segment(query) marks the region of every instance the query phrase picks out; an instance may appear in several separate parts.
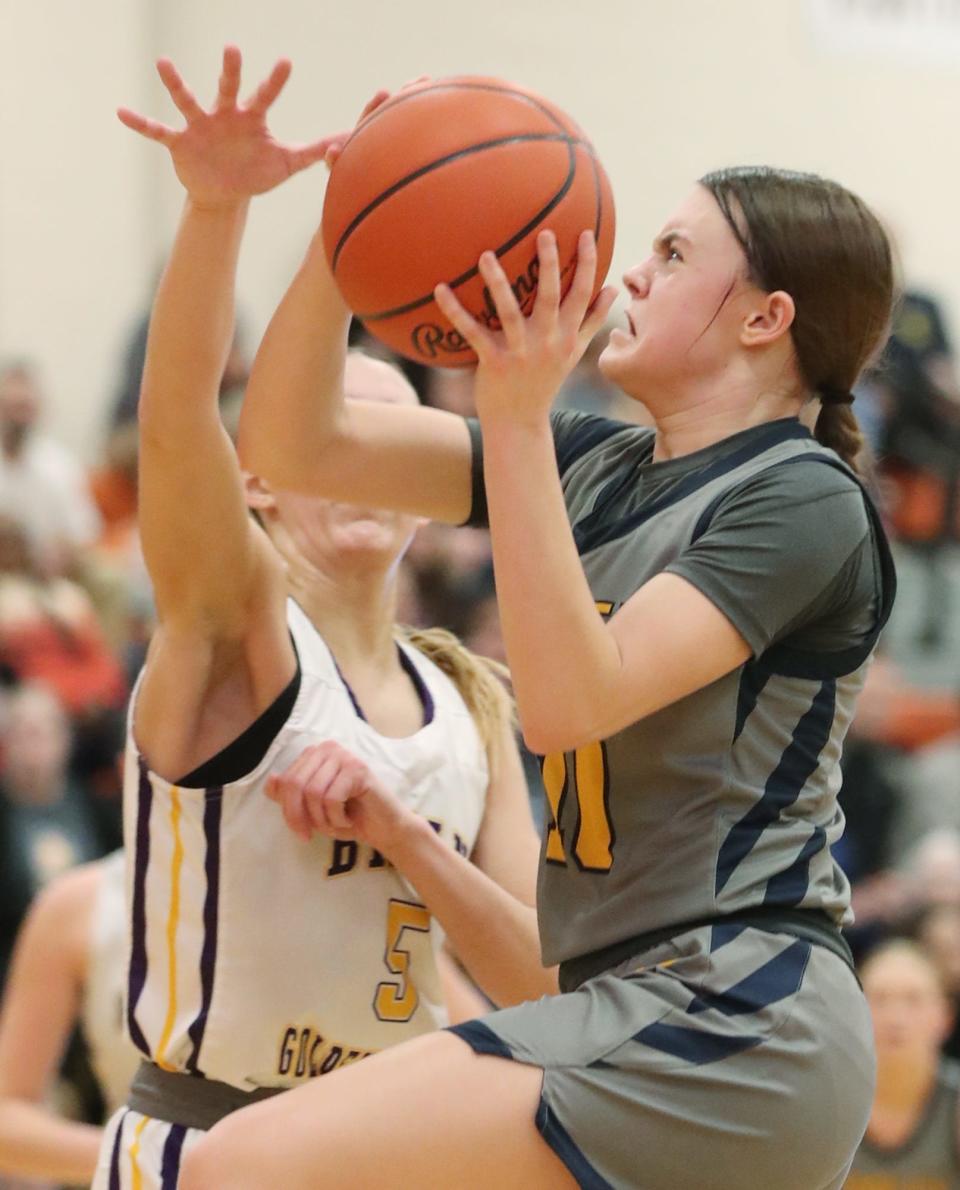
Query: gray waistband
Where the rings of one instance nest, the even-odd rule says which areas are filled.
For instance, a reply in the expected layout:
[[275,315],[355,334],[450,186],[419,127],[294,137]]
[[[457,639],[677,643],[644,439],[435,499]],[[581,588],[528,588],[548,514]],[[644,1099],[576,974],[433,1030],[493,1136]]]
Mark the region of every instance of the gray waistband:
[[821,910],[793,910],[771,905],[762,905],[722,915],[709,917],[650,931],[599,950],[561,962],[559,966],[559,984],[562,992],[572,992],[589,979],[658,945],[698,928],[724,924],[737,924],[771,932],[785,933],[825,947],[844,961],[856,976],[853,955],[837,924]]
[[142,1115],[195,1129],[208,1130],[228,1114],[250,1104],[274,1096],[285,1088],[262,1088],[247,1092],[223,1082],[183,1073],[165,1071],[153,1063],[143,1060],[135,1074],[128,1097],[128,1106]]

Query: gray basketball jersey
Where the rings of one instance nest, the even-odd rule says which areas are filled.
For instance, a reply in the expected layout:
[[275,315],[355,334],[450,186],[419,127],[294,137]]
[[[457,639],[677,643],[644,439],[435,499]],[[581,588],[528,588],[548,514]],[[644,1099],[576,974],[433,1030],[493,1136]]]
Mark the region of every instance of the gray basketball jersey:
[[[757,426],[683,458],[652,463],[653,431],[574,412],[553,417],[558,468],[581,561],[600,613],[611,616],[648,580],[662,571],[676,572],[702,590],[732,622],[755,653],[740,669],[602,741],[543,759],[544,784],[552,813],[543,844],[538,901],[544,959],[549,964],[592,952],[643,933],[762,905],[823,910],[841,922],[849,912],[849,885],[829,850],[844,828],[837,800],[841,746],[877,635],[889,611],[895,583],[888,548],[874,508],[851,472],[794,418]],[[484,516],[482,489],[474,496],[474,523]]]
[[882,1148],[865,1137],[856,1154],[851,1172],[845,1185],[845,1190],[960,1190],[960,1154],[958,1150],[958,1097],[960,1093],[960,1065],[945,1059],[941,1064],[932,1096],[913,1133],[896,1148]]

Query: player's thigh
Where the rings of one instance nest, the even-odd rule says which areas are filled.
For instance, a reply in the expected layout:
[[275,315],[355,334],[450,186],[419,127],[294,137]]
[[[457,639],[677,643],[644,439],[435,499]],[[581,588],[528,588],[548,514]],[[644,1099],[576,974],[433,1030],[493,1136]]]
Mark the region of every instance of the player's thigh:
[[571,1189],[577,1184],[540,1135],[534,1122],[540,1105],[542,1070],[496,1057],[476,1055],[465,1043],[448,1033],[437,1033],[389,1050],[291,1092],[235,1113],[215,1127],[184,1162],[180,1190],[252,1190],[280,1186],[287,1190],[348,1187],[352,1190],[435,1190],[488,1190]]

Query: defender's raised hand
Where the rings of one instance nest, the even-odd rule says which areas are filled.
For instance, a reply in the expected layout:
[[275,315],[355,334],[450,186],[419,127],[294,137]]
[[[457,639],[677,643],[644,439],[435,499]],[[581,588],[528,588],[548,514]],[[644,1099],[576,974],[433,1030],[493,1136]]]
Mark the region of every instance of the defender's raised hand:
[[336,135],[305,145],[284,145],[275,140],[267,125],[266,115],[292,72],[289,60],[281,59],[247,102],[238,103],[241,74],[241,53],[236,46],[225,47],[217,97],[210,111],[203,109],[170,60],[161,58],[156,65],[162,82],[187,123],[180,131],[121,106],[117,112],[119,119],[130,129],[165,146],[170,152],[177,175],[195,203],[202,205],[227,205],[270,190],[290,176],[322,159]]

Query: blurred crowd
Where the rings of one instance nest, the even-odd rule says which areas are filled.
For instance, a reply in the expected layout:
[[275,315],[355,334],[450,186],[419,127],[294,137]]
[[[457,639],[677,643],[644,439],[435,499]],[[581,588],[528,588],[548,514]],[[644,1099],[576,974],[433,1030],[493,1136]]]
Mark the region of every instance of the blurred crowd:
[[[106,855],[121,845],[120,766],[127,703],[153,622],[151,590],[138,542],[136,405],[146,337],[146,317],[130,335],[97,462],[92,468],[46,429],[44,380],[32,360],[0,362],[0,982],[4,978],[18,929],[31,902],[54,878],[77,864]],[[852,881],[857,922],[847,934],[859,961],[893,939],[909,938],[932,967],[949,1003],[937,1042],[946,1054],[960,1057],[960,792],[960,382],[942,314],[931,296],[906,293],[886,353],[858,387],[855,407],[869,444],[868,481],[876,488],[895,542],[902,589],[893,620],[870,674],[845,750],[840,800],[848,822],[837,856]],[[487,532],[429,524],[421,530],[406,559],[399,619],[406,624],[449,626],[478,652],[504,660]],[[590,350],[560,395],[560,405],[625,420],[644,421],[645,411],[611,390],[596,367],[599,344]],[[399,362],[425,403],[468,415],[473,412],[470,373]],[[221,385],[221,407],[227,429],[235,429],[250,359],[238,334]],[[536,758],[526,757],[533,814],[542,822],[544,811]],[[390,355],[357,324],[350,333],[354,345],[386,358]],[[84,1089],[82,1053],[71,1065],[73,1086]],[[95,1114],[88,1100],[77,1110]]]

